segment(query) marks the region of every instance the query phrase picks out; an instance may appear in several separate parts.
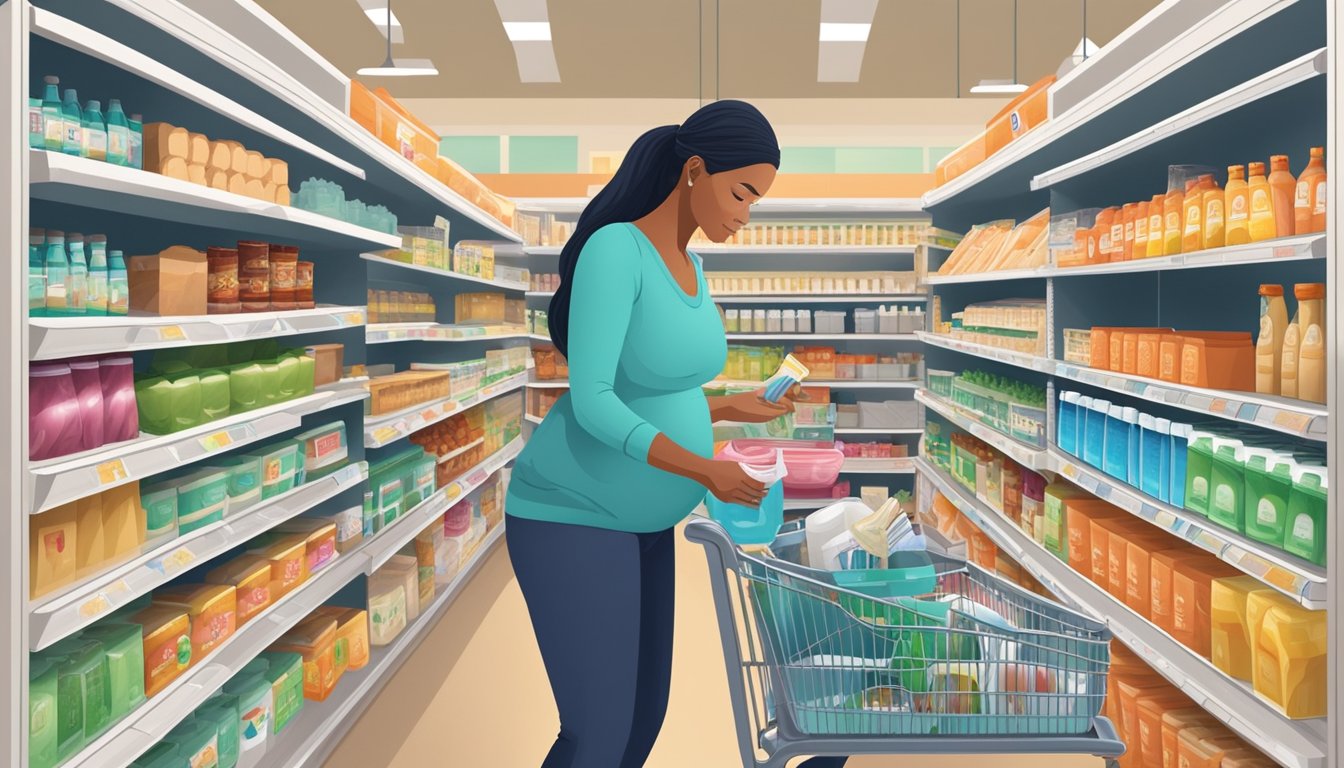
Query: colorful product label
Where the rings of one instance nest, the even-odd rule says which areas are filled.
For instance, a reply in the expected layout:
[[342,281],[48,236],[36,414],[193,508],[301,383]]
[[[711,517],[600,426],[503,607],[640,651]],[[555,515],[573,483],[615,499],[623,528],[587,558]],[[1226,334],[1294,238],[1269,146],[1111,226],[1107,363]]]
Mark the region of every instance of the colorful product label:
[[269,693],[262,701],[242,714],[240,718],[240,748],[242,752],[246,752],[264,747],[269,729],[269,723],[271,719]]
[[1302,180],[1297,183],[1295,187],[1294,208],[1309,208],[1311,204],[1310,199],[1310,181]]
[[1247,204],[1247,196],[1244,194],[1237,194],[1231,198],[1230,209],[1228,213],[1228,217],[1230,221],[1245,221],[1248,215]]
[[306,455],[310,463],[321,464],[324,459],[339,452],[342,447],[341,432],[333,432],[329,434],[320,436],[307,442],[306,449]]
[[1327,190],[1327,183],[1323,181],[1317,184],[1316,195],[1316,201],[1313,213],[1319,215],[1324,215],[1326,212]]
[[1256,214],[1271,213],[1271,204],[1269,196],[1267,192],[1261,189],[1257,189],[1252,193],[1251,200],[1251,209],[1252,213]]
[[336,553],[334,540],[324,539],[319,542],[317,546],[311,548],[308,554],[308,560],[310,573],[316,571],[331,561],[334,557]]
[[58,117],[47,116],[42,127],[45,143],[49,147],[60,147],[64,140],[65,133],[63,120]]

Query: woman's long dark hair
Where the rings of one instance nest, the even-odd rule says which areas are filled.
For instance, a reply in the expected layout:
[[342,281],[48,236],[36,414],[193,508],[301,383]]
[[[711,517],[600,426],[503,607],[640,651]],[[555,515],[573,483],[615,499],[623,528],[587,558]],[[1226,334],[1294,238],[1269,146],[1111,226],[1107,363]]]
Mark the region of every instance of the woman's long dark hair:
[[570,238],[564,246],[559,259],[560,283],[549,305],[548,321],[553,343],[562,354],[568,354],[568,324],[574,274],[582,249],[592,234],[608,224],[634,221],[647,215],[664,202],[675,189],[685,162],[693,156],[701,157],[709,174],[764,163],[779,167],[780,152],[776,136],[768,121],[755,107],[742,101],[725,100],[711,103],[699,109],[681,126],[672,125],[655,128],[645,133],[634,142],[611,181],[585,207]]

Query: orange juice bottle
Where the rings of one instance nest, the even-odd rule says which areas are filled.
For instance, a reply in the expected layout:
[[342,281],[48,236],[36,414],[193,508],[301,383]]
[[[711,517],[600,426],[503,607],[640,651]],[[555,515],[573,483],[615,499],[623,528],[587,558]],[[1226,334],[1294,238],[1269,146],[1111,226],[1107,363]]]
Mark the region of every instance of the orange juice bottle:
[[1201,176],[1201,182],[1203,189],[1202,201],[1204,210],[1204,227],[1203,231],[1204,247],[1207,249],[1223,247],[1225,243],[1224,192],[1218,186],[1216,181],[1212,174]]
[[1275,219],[1277,237],[1293,236],[1295,228],[1295,194],[1296,182],[1289,168],[1289,158],[1285,155],[1272,155],[1271,160],[1271,172],[1268,178]]
[[1225,244],[1230,246],[1250,243],[1249,224],[1249,189],[1245,179],[1245,168],[1241,165],[1228,166],[1228,180],[1224,195],[1224,212],[1226,217],[1225,232]]
[[1277,226],[1273,203],[1273,193],[1265,174],[1265,163],[1252,161],[1249,165],[1249,174],[1248,185],[1250,197],[1249,233],[1251,241],[1255,242],[1271,239],[1277,236]]
[[1311,147],[1309,163],[1297,180],[1294,202],[1294,232],[1298,235],[1324,231],[1325,227],[1325,195],[1326,173],[1323,157],[1323,147]]
[[[1102,210],[1096,218],[1095,228],[1098,238],[1098,246],[1094,261],[1103,263],[1113,261],[1112,253],[1114,249],[1114,232],[1118,210],[1114,207],[1109,207]],[[1121,227],[1121,236],[1123,232]]]
[[1182,220],[1185,192],[1181,189],[1168,191],[1165,197],[1163,206],[1164,224],[1163,234],[1164,242],[1163,249],[1164,255],[1175,255],[1181,253],[1182,247]]
[[1134,240],[1131,255],[1132,259],[1141,259],[1146,257],[1147,253],[1149,216],[1149,202],[1145,200],[1135,204],[1134,221]]
[[1186,180],[1183,202],[1182,231],[1182,242],[1181,249],[1184,254],[1203,249],[1203,192],[1200,178]]
[[1135,238],[1135,221],[1138,204],[1134,203],[1124,204],[1122,209],[1123,227],[1123,238],[1120,259],[1127,261],[1133,259],[1133,250]]
[[1164,203],[1165,195],[1153,195],[1148,205],[1148,235],[1146,257],[1159,257],[1165,255],[1164,222]]

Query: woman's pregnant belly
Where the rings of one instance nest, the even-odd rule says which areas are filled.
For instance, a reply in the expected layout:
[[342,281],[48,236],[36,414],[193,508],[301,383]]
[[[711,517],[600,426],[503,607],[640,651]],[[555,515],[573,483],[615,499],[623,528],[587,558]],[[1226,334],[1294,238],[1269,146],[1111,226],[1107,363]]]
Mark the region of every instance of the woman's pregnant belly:
[[[690,513],[706,494],[704,488],[694,481],[654,468],[597,439],[581,426],[573,410],[571,398],[567,393],[556,403],[528,442],[514,470],[514,478],[554,497],[554,505],[589,511],[621,521],[623,528],[650,531],[670,527]],[[681,447],[709,458],[714,444],[707,400],[699,388],[677,392],[640,394],[618,393],[628,407]]]

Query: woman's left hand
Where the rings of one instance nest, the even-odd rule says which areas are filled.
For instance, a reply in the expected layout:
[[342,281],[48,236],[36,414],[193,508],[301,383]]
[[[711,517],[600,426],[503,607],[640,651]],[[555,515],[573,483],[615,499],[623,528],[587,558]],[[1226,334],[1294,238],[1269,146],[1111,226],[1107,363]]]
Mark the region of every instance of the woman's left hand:
[[771,421],[793,411],[795,401],[804,401],[808,398],[796,384],[783,394],[776,403],[764,399],[764,389],[720,397],[714,416],[716,421],[732,421],[748,423],[763,423]]

